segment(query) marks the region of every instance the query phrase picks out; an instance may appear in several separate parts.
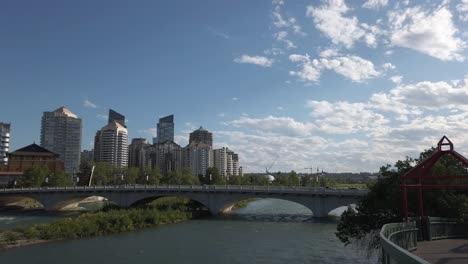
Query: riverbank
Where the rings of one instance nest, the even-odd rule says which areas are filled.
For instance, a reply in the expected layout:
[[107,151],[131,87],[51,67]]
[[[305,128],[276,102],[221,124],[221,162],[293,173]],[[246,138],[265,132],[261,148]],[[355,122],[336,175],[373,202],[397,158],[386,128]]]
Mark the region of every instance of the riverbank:
[[175,198],[171,198],[154,202],[141,208],[125,209],[120,209],[108,208],[98,212],[81,214],[75,217],[69,217],[47,224],[37,224],[27,227],[18,227],[11,230],[6,230],[0,233],[0,248],[9,248],[60,240],[73,239],[108,235],[150,228],[161,225],[179,222],[202,216],[206,213],[190,201],[185,199]]

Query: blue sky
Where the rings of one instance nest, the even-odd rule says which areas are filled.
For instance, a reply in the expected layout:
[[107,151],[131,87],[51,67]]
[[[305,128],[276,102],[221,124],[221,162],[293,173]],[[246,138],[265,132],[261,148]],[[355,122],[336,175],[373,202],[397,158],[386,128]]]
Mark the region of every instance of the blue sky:
[[176,125],[176,142],[183,146],[187,144],[188,133],[201,125],[214,133],[215,147],[228,146],[239,154],[245,171],[262,171],[278,156],[272,171],[305,171],[305,167],[319,167],[331,172],[354,171],[377,171],[380,166],[417,154],[435,144],[442,135],[447,135],[461,154],[468,154],[468,75],[467,58],[468,0],[446,1],[393,1],[387,0],[351,1],[218,1],[3,1],[0,5],[0,84],[2,107],[0,121],[12,123],[11,150],[39,141],[41,113],[65,106],[83,119],[83,149],[91,149],[95,132],[106,123],[108,109],[112,108],[128,117],[129,138],[154,136],[157,118],[174,113]]

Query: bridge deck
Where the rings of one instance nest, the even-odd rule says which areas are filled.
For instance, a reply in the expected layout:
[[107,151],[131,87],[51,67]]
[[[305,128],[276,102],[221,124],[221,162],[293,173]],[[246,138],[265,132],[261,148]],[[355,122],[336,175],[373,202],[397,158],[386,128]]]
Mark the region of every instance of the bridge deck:
[[431,263],[438,264],[464,264],[468,263],[468,239],[441,239],[443,240],[426,241],[422,242],[418,242],[418,247],[414,254],[426,260]]

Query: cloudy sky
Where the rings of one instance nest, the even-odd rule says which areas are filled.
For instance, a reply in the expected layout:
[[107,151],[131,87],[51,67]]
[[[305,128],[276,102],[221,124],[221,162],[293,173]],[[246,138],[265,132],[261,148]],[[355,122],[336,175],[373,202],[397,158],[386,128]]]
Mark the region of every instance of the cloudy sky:
[[387,0],[347,1],[340,0],[318,1],[287,0],[261,1],[221,1],[217,0],[189,1],[174,0],[168,1],[60,1],[6,0],[0,4],[0,91],[1,102],[0,121],[12,123],[11,150],[39,141],[41,113],[65,106],[83,119],[83,149],[91,149],[95,131],[105,125],[109,107],[127,116],[130,138],[154,136],[157,118],[174,113],[176,125],[176,142],[185,147],[190,130],[203,126],[214,133],[215,147],[228,146],[239,154],[245,172],[262,171],[277,157],[278,161],[271,170],[294,170],[303,172],[305,167],[318,167],[330,172],[361,171],[377,171],[380,166],[417,154],[434,145],[442,135],[447,135],[461,154],[468,155],[468,0],[434,1],[393,1]]

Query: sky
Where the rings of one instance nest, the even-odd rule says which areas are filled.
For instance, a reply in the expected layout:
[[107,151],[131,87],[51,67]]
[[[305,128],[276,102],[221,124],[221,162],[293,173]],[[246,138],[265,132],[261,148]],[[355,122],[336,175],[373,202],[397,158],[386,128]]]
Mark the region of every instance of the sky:
[[373,172],[406,156],[413,157],[432,146],[445,134],[461,154],[468,155],[468,0],[436,1],[392,1],[388,0],[346,1],[261,0],[145,1],[102,0],[62,1],[6,0],[0,2],[0,122],[11,123],[11,151],[40,140],[41,113],[65,106],[81,118],[83,125],[82,149],[92,149],[95,132],[105,125],[109,108],[126,115],[130,138],[144,137],[150,140],[155,135],[157,119],[169,114],[175,115],[176,143],[186,146],[190,132],[201,126],[214,133],[214,148],[226,146],[238,153],[245,172],[262,172],[275,161],[270,171],[291,171],[306,172],[308,167],[317,167],[328,172]]

